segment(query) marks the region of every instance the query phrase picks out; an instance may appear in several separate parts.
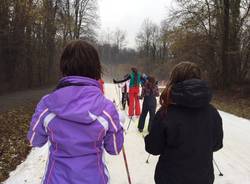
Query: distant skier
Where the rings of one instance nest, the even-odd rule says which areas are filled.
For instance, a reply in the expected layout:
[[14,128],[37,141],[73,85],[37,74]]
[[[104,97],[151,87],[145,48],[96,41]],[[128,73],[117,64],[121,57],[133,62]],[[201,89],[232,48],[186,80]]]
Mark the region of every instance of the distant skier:
[[148,79],[148,77],[144,72],[141,76],[141,87],[142,85],[142,88]]
[[175,66],[171,74],[169,82],[166,87],[160,98],[161,107],[156,115],[149,134],[145,139],[145,144],[147,152],[154,155],[160,155],[160,157],[155,170],[155,184],[212,184],[214,181],[213,158],[213,152],[217,151],[223,147],[223,137],[222,120],[218,112],[210,103],[212,98],[212,94],[207,82],[201,80],[201,70],[196,64],[188,62],[183,62]]
[[141,97],[144,99],[143,102],[142,112],[139,119],[138,129],[141,133],[143,131],[146,117],[149,111],[150,119],[149,117],[148,129],[149,133],[151,129],[152,122],[154,118],[157,104],[156,99],[159,95],[159,90],[156,81],[154,77],[149,76],[146,81],[144,86],[142,88]]
[[135,67],[131,68],[131,74],[127,74],[123,80],[117,80],[113,79],[113,82],[116,83],[122,83],[127,81],[130,80],[129,91],[129,109],[128,113],[130,117],[134,116],[140,116],[140,109],[139,94],[140,90],[139,87],[143,78],[142,78],[140,73]]
[[43,184],[105,184],[109,183],[109,177],[106,165],[103,160],[104,149],[111,155],[118,155],[122,148],[123,144],[123,129],[120,123],[119,116],[113,103],[103,96],[98,80],[101,78],[101,67],[97,50],[87,42],[79,40],[69,43],[63,51],[60,62],[60,69],[64,77],[60,81],[55,91],[41,99],[32,118],[28,135],[31,146],[36,147],[40,147],[49,141],[49,156],[45,175],[42,181]]
[[122,96],[122,100],[121,98],[122,102],[122,107],[124,111],[127,103],[129,107],[129,93],[128,95],[129,87],[129,81],[125,81],[127,82],[124,82],[120,84],[119,85],[120,89],[121,87]]

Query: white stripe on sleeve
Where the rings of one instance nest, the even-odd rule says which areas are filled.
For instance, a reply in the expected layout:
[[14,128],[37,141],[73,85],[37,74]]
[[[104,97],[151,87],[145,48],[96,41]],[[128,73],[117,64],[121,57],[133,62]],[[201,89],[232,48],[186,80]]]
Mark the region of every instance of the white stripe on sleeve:
[[39,117],[34,126],[32,130],[35,131],[35,130],[39,123],[41,118],[48,110],[48,108],[46,108],[39,116]]
[[108,112],[104,111],[103,112],[109,119],[112,125],[116,132],[118,131],[118,129],[110,114]]
[[54,117],[55,119],[56,114],[52,113],[48,114],[44,119],[44,121],[43,124],[46,132],[47,134],[47,129],[49,124]]
[[91,117],[93,121],[98,120],[99,123],[104,127],[105,131],[107,131],[109,127],[108,122],[106,119],[101,116],[97,116],[90,112],[89,113],[90,118]]

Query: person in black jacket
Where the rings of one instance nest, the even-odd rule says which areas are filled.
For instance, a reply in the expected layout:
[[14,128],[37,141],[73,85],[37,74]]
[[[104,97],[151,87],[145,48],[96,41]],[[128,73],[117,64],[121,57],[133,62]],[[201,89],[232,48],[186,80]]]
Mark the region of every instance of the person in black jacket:
[[212,98],[212,94],[207,82],[201,80],[201,70],[196,64],[189,62],[183,62],[177,65],[176,65],[171,74],[169,83],[163,92],[160,98],[161,108],[156,114],[150,133],[145,138],[145,146],[148,153],[155,155],[160,155],[160,157],[155,170],[155,184],[212,184],[214,181],[213,158],[213,152],[217,151],[223,147],[223,137],[222,120],[218,112],[210,103]]
[[150,76],[148,76],[148,78],[145,84],[142,88],[141,97],[139,98],[144,98],[142,108],[142,112],[140,116],[138,126],[138,130],[139,132],[143,132],[146,117],[149,111],[149,119],[148,128],[148,132],[150,132],[152,123],[153,120],[155,115],[157,103],[155,98],[159,96],[159,91],[157,83],[154,77]]

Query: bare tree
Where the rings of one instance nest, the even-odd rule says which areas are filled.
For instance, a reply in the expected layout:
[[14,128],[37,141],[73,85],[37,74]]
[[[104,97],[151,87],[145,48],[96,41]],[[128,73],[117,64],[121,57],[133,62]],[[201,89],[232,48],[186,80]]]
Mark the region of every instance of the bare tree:
[[72,39],[76,39],[83,38],[93,40],[95,40],[97,35],[95,30],[98,26],[98,16],[97,11],[98,9],[96,0],[76,0],[72,1],[68,0],[62,0],[60,3],[59,19],[61,24],[60,26],[64,41]]
[[116,47],[117,45],[118,51],[119,51],[125,47],[126,45],[126,32],[118,28],[117,28],[114,33],[114,43]]
[[95,30],[98,25],[97,6],[96,0],[83,0],[79,1],[63,0],[3,0],[0,4],[0,78],[1,84],[0,92],[16,89],[27,88],[35,86],[44,85],[54,81],[59,77],[58,66],[58,57],[62,47],[66,42],[67,40],[81,38],[92,40],[96,40],[96,34]]
[[[192,1],[180,0],[176,0],[179,8],[173,11],[170,17],[169,25],[172,25],[172,34],[174,35],[178,34],[177,30],[182,33],[182,37],[176,37],[175,41],[170,45],[176,50],[183,50],[182,54],[174,55],[177,57],[181,57],[186,56],[186,60],[192,58],[195,62],[200,62],[208,72],[210,80],[217,86],[230,87],[233,83],[237,83],[243,80],[241,73],[247,73],[242,71],[243,65],[248,66],[246,59],[248,56],[247,51],[242,47],[247,39],[245,38],[249,23],[250,2],[246,0],[204,0],[200,1],[196,0]],[[183,49],[185,44],[189,44],[190,47]]]

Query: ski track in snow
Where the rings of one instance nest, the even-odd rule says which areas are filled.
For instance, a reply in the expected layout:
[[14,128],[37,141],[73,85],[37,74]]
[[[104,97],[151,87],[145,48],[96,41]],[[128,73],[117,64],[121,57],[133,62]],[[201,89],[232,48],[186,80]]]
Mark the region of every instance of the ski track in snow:
[[[215,174],[215,184],[250,184],[250,121],[224,112],[220,112],[223,119],[224,135],[224,148],[218,152],[214,154],[214,158],[219,166],[224,176],[218,176],[218,170],[214,166]],[[125,137],[125,147],[131,178],[133,184],[153,184],[154,182],[153,176],[156,163],[157,163],[158,157],[151,156],[148,165],[146,162],[148,155],[145,151],[144,146],[144,141],[142,135],[136,130],[138,119],[134,119],[136,120],[131,122],[130,128]],[[48,146],[46,145],[41,148],[33,148],[25,161],[17,167],[15,171],[11,172],[9,178],[2,184],[40,184],[42,178],[44,173],[48,151]],[[121,152],[119,156],[111,156],[107,154],[105,155],[107,164],[110,174],[110,184],[127,184],[128,182],[123,157]],[[109,99],[113,101],[115,99],[119,103],[118,96],[118,90],[114,85],[106,84],[105,87],[106,94]],[[127,117],[125,127],[127,127],[129,120]]]

